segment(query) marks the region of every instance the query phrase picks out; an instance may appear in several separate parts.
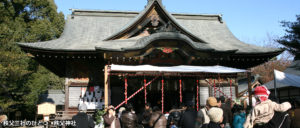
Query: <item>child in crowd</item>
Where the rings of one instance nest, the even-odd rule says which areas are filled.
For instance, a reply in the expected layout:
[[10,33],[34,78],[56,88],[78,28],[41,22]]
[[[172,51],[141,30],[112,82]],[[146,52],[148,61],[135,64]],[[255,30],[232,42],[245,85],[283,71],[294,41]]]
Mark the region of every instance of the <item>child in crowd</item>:
[[[284,112],[290,109],[291,108],[291,104],[289,102],[285,102],[281,104],[279,104],[268,99],[270,94],[270,91],[264,86],[259,86],[255,88],[254,93],[258,103],[255,106],[247,117],[246,121],[244,124],[244,128],[250,128],[254,127],[257,128],[261,127],[265,127],[265,125],[269,125],[268,123],[271,119],[281,115],[276,115],[275,112]],[[279,121],[275,121],[276,123],[280,122],[279,123],[285,120],[285,116],[279,119],[282,119]]]

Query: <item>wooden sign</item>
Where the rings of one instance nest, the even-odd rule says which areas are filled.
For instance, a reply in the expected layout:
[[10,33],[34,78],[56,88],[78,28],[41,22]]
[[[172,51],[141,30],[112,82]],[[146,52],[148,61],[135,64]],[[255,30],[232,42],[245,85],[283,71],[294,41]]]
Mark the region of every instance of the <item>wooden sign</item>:
[[42,115],[46,115],[55,114],[56,112],[56,105],[48,102],[44,102],[46,103],[39,104],[38,107],[38,114]]

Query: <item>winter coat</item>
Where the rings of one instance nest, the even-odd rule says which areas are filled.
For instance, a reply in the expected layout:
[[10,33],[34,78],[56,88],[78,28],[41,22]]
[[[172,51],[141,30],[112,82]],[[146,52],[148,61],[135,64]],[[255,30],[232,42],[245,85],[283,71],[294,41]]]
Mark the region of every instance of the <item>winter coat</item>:
[[243,125],[246,119],[246,113],[242,112],[241,113],[234,115],[233,124],[233,128],[243,128]]
[[280,112],[284,112],[291,108],[291,104],[289,102],[285,102],[281,104],[277,104],[277,103],[270,100],[266,100],[256,105],[247,117],[246,121],[244,124],[244,128],[251,128],[256,124],[266,123],[270,121],[274,115],[275,111]]
[[200,128],[221,128],[220,125],[220,124],[212,122],[210,122],[207,124],[202,125],[202,127]]
[[128,111],[126,111],[122,113],[121,118],[121,123],[123,128],[136,128],[138,123],[138,119],[136,114]]
[[[149,125],[150,127],[159,128],[166,128],[167,124],[167,121],[165,115],[160,112],[153,112],[149,121]],[[158,121],[156,123],[154,122],[158,119]],[[159,120],[158,118],[160,116]]]
[[188,109],[183,113],[180,123],[181,128],[194,128],[196,124],[197,112],[195,110],[191,109]]
[[109,117],[109,114],[106,114],[103,116],[105,128],[111,128],[112,123],[114,122],[115,124],[114,123],[115,127],[116,128],[121,128],[119,119],[117,117],[113,116]]
[[141,122],[140,120],[141,124],[145,127],[143,128],[149,128],[149,121],[152,113],[152,109],[150,108],[149,110],[145,110],[141,116],[142,116],[141,118]]
[[79,113],[74,116],[73,115],[72,121],[73,119],[76,123],[76,124],[75,128],[94,128],[95,125],[93,120],[91,116],[87,115],[86,113],[80,112]]

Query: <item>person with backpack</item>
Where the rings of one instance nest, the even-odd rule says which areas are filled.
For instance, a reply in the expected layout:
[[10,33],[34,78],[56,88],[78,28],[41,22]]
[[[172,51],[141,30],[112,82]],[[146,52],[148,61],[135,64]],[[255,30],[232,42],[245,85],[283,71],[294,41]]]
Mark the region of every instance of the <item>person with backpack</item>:
[[206,106],[198,111],[196,121],[196,128],[202,128],[200,127],[204,124],[208,124],[210,121],[210,120],[208,116],[208,112],[211,108],[215,107],[219,107],[221,105],[220,102],[218,103],[216,98],[214,97],[209,97],[206,101]]
[[149,122],[149,126],[153,128],[166,128],[167,124],[167,120],[163,113],[161,111],[157,106],[154,106],[152,110],[153,110],[153,112],[150,118]]
[[289,116],[283,113],[284,112],[285,112],[291,108],[291,104],[289,102],[285,102],[281,104],[279,104],[268,99],[270,92],[265,86],[259,86],[255,88],[254,93],[255,96],[258,102],[254,108],[253,108],[249,114],[246,119],[246,121],[244,124],[244,128],[253,128],[276,127],[290,125],[288,124],[283,124],[288,122],[286,117]]
[[223,121],[223,110],[220,108],[215,107],[211,108],[208,112],[208,116],[210,120],[208,124],[201,125],[203,126],[200,128],[221,128],[221,124]]

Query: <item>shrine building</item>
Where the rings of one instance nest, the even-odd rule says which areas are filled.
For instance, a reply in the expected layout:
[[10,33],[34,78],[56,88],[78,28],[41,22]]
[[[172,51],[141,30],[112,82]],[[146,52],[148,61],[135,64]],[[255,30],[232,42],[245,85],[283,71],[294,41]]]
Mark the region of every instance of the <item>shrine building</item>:
[[[236,38],[228,28],[221,15],[169,13],[162,4],[161,0],[148,0],[147,4],[142,12],[122,11],[113,11],[81,10],[73,9],[71,15],[68,15],[63,33],[60,38],[48,41],[29,43],[18,43],[22,50],[33,56],[35,60],[57,75],[61,77],[65,78],[65,96],[64,111],[76,111],[79,104],[86,103],[89,110],[102,109],[107,105],[122,106],[122,102],[131,103],[138,109],[143,108],[144,102],[149,102],[153,105],[162,106],[162,109],[166,111],[170,110],[172,106],[181,103],[192,104],[198,107],[205,105],[205,101],[208,96],[217,96],[225,95],[229,98],[236,98],[238,85],[236,80],[243,71],[247,72],[249,68],[253,67],[266,62],[279,54],[284,50],[256,46],[245,43]],[[223,72],[224,69],[230,72]]]

